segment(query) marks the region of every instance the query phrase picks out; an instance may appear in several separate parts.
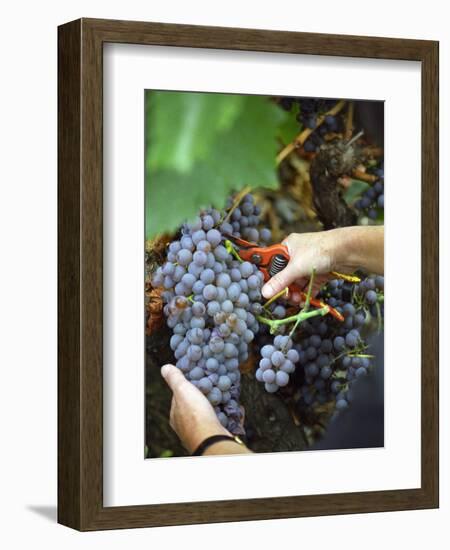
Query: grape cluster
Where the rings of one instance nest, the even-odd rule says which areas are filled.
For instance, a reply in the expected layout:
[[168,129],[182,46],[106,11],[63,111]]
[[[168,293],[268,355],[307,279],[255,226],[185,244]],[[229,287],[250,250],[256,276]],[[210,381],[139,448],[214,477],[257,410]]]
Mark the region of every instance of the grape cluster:
[[264,383],[266,391],[270,393],[274,393],[281,387],[286,386],[289,382],[289,375],[295,372],[295,365],[299,360],[299,353],[293,347],[292,339],[287,335],[278,335],[274,337],[273,345],[269,344],[263,346],[260,351],[261,357],[258,368],[256,371],[256,379],[260,382]]
[[384,317],[384,276],[370,276],[363,280],[355,286],[355,300],[362,304],[369,313],[375,318]]
[[379,211],[384,211],[384,168],[380,167],[374,171],[379,179],[361,195],[360,199],[355,202],[355,208],[362,213],[367,215],[370,219],[377,219]]
[[[220,228],[222,232],[232,234],[236,237],[240,237],[251,242],[256,243],[261,242],[267,244],[271,239],[271,232],[268,228],[257,229],[259,223],[261,211],[260,207],[254,203],[252,195],[247,194],[243,199],[239,206],[232,210],[229,221],[221,224]],[[226,210],[231,210],[233,203],[232,198],[229,198],[226,204]]]
[[[303,98],[283,97],[280,101],[281,108],[290,111],[294,104],[298,103],[299,111],[296,117],[298,121],[304,128],[316,129],[319,116],[323,115],[331,109],[336,102],[335,100],[331,100],[319,98]],[[310,135],[303,145],[304,151],[309,152],[316,152],[323,143],[325,143],[324,136],[330,133],[337,133],[342,132],[343,128],[342,116],[337,115],[326,115],[324,120],[317,130]]]
[[[371,367],[370,355],[366,351],[367,346],[362,332],[371,315],[382,314],[384,280],[381,276],[369,277],[354,285],[340,279],[331,280],[320,293],[320,299],[344,315],[344,321],[340,322],[329,316],[323,318],[315,317],[302,324],[303,336],[295,347],[299,354],[299,364],[303,370],[300,384],[301,402],[307,408],[315,404],[322,405],[334,401],[336,413],[346,409],[352,399],[352,385],[355,380],[368,374]],[[377,305],[380,309],[378,314]]]
[[204,393],[213,406],[221,423],[232,433],[242,433],[242,413],[239,405],[240,379],[239,365],[248,358],[248,346],[260,328],[256,316],[261,310],[261,288],[263,281],[263,274],[251,263],[238,261],[227,250],[223,243],[225,233],[246,236],[255,240],[271,237],[263,230],[259,233],[256,227],[259,222],[259,208],[254,204],[252,195],[247,195],[231,215],[230,222],[223,222],[221,212],[211,208],[205,210],[193,221],[182,226],[180,237],[169,244],[166,262],[155,271],[152,281],[153,287],[163,287],[164,312],[168,326],[174,331],[169,343],[176,360],[176,365],[194,385]]

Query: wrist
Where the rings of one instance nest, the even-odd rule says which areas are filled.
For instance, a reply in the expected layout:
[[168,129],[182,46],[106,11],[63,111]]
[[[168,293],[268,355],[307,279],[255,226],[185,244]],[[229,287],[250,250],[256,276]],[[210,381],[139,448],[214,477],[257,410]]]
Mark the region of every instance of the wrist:
[[244,443],[233,440],[229,440],[219,441],[211,444],[207,448],[202,454],[203,456],[214,455],[221,455],[244,454],[250,454],[252,453]]
[[210,422],[206,424],[203,424],[195,430],[189,434],[189,436],[186,440],[186,448],[191,455],[198,447],[201,443],[209,437],[216,435],[226,435],[231,437],[231,433],[222,426],[219,421],[215,422]]
[[331,247],[330,256],[330,262],[332,267],[331,271],[348,272],[352,272],[359,268],[361,264],[360,241],[361,237],[360,232],[360,228],[355,226],[356,227],[348,227],[331,230],[329,233],[333,233],[330,237],[333,243]]

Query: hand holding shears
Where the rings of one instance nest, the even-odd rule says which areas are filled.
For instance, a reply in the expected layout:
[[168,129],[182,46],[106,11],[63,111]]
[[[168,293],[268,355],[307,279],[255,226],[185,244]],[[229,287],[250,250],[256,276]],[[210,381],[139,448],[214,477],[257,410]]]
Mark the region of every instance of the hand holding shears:
[[[226,234],[227,239],[234,245],[237,253],[242,260],[251,262],[256,265],[263,274],[265,282],[284,269],[288,264],[290,260],[288,249],[285,245],[279,243],[266,247],[261,247],[255,244],[234,236],[230,234]],[[300,288],[298,284],[293,283],[288,286],[288,296],[292,296],[298,294],[303,301],[307,298],[303,288]],[[330,307],[330,314],[340,321],[344,320],[342,314],[334,308]],[[310,303],[316,307],[322,307],[326,304],[316,298],[311,298]],[[338,278],[343,278],[353,282],[354,277],[348,276],[343,274],[332,272],[332,274]]]

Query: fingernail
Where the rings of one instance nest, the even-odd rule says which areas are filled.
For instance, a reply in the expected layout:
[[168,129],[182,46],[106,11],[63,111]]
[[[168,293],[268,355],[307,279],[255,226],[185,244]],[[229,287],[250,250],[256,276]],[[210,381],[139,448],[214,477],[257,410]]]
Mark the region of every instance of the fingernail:
[[264,285],[262,288],[261,292],[264,297],[266,298],[270,298],[271,293],[271,289],[268,285]]
[[161,374],[163,378],[166,378],[167,375],[169,370],[170,370],[170,366],[167,364],[161,368]]

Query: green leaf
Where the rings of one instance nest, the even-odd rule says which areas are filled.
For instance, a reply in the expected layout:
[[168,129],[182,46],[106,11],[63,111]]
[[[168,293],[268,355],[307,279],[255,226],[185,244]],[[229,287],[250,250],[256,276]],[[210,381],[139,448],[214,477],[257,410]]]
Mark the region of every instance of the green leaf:
[[[159,167],[155,168],[157,163],[148,161],[146,167],[146,234],[148,239],[160,233],[174,230],[185,220],[193,217],[200,208],[212,205],[218,208],[223,208],[227,197],[233,192],[246,186],[276,188],[278,185],[275,159],[277,151],[276,137],[279,126],[285,119],[285,113],[266,98],[255,96],[230,96],[234,98],[239,97],[240,109],[235,105],[233,115],[222,115],[218,128],[212,130],[208,127],[218,121],[204,118],[196,124],[196,134],[199,138],[199,145],[192,143],[189,147],[189,162],[185,161],[181,163],[184,169],[180,170],[180,156],[171,157],[167,155],[163,163],[159,152]],[[159,138],[155,129],[149,123],[148,132],[148,156],[158,153],[152,153],[152,145],[157,147],[157,140],[166,140],[165,144],[159,144],[159,150],[168,152],[170,148],[167,141],[173,139],[173,133],[170,128],[165,136],[160,128]],[[223,97],[217,94],[209,94],[220,106],[225,104]],[[209,105],[210,112],[214,111],[211,98]],[[205,132],[209,136],[208,140],[202,139]],[[228,114],[233,110],[228,106]]]
[[146,117],[149,130],[148,139],[147,169],[169,168],[182,173],[187,173],[198,159],[206,159],[209,152],[211,143],[220,133],[229,129],[239,114],[242,108],[244,97],[239,95],[181,92],[146,92]]
[[343,196],[347,204],[352,204],[356,199],[360,197],[362,193],[370,187],[369,184],[361,180],[357,180],[353,179],[351,184],[346,190]]
[[291,143],[302,130],[302,126],[299,121],[296,120],[296,116],[300,111],[298,102],[297,102],[292,105],[291,111],[285,113],[284,121],[280,125],[278,131],[278,136],[284,145]]

